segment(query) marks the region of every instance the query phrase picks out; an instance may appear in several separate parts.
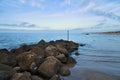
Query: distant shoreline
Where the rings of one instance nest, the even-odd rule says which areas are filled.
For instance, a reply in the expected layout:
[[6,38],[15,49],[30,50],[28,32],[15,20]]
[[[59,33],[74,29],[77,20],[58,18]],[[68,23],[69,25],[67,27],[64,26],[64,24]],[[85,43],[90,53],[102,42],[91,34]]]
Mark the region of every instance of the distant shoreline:
[[97,34],[111,34],[120,35],[120,31],[112,31],[108,32],[94,32]]

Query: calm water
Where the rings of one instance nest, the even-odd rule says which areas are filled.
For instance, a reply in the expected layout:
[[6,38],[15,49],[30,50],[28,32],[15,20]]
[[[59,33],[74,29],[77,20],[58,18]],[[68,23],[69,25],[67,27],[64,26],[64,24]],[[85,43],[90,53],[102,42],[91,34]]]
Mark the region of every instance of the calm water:
[[[77,33],[70,33],[70,40],[80,43],[84,43],[87,45],[83,47],[79,47],[79,51],[81,55],[77,56],[73,56],[77,61],[77,63],[75,67],[71,69],[73,72],[72,74],[74,74],[74,71],[76,69],[88,68],[89,69],[97,70],[105,72],[109,74],[120,76],[120,35],[106,35],[92,34],[88,35]],[[43,39],[47,41],[61,39],[66,39],[66,32],[62,31],[64,32],[55,33],[51,32],[39,33],[0,33],[0,48],[5,48],[10,49],[19,47],[20,45],[25,43],[27,44],[31,44],[39,42],[42,38]]]

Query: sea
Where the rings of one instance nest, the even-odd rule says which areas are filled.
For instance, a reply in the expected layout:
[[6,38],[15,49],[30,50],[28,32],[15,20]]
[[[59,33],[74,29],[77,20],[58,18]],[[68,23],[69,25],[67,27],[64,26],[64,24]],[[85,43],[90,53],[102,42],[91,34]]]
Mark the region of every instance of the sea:
[[[76,42],[80,44],[85,44],[85,46],[79,46],[78,52],[79,50],[80,55],[77,56],[73,54],[71,55],[76,59],[77,63],[71,70],[74,69],[83,69],[83,68],[95,70],[105,72],[105,73],[117,76],[120,76],[120,35],[104,34],[88,34],[84,33],[76,32],[69,31],[69,40],[72,41]],[[6,48],[6,49],[10,50],[18,47],[24,44],[35,44],[39,42],[39,41],[43,39],[44,40],[47,42],[51,41],[51,40],[55,41],[56,40],[62,39],[67,40],[68,36],[67,35],[67,31],[47,31],[43,32],[45,31],[40,32],[42,31],[36,32],[37,31],[33,32],[1,32],[0,35],[0,49]],[[73,73],[71,74],[74,74],[74,70]]]

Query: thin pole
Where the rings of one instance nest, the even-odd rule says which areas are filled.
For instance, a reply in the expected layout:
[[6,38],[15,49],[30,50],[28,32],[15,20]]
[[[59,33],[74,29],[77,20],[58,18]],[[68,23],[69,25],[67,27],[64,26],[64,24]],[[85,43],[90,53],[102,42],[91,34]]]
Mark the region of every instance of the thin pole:
[[69,42],[69,30],[67,30],[67,39]]

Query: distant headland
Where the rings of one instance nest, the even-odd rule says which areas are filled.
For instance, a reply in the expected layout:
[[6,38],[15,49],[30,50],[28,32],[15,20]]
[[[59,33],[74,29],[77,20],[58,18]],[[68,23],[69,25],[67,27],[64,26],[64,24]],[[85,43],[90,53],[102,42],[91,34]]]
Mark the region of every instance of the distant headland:
[[101,34],[114,34],[117,35],[115,34],[119,35],[120,33],[120,31],[110,31],[106,32],[96,32],[94,33]]

